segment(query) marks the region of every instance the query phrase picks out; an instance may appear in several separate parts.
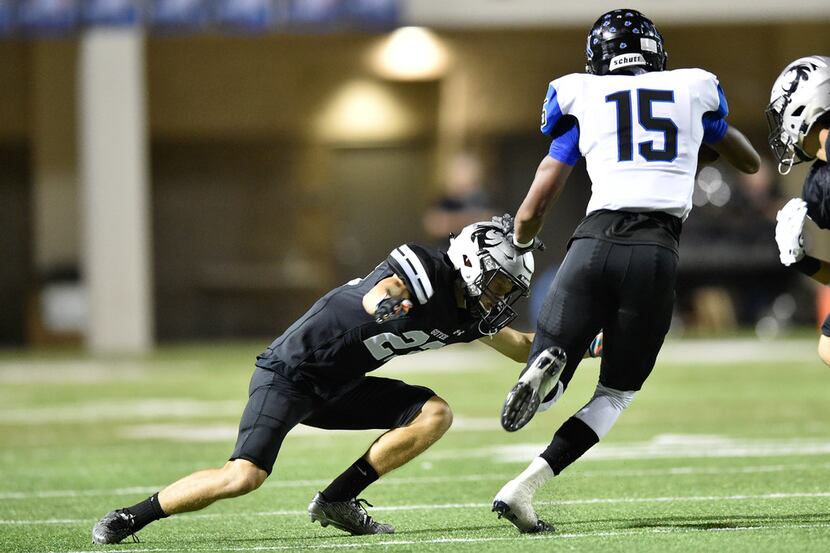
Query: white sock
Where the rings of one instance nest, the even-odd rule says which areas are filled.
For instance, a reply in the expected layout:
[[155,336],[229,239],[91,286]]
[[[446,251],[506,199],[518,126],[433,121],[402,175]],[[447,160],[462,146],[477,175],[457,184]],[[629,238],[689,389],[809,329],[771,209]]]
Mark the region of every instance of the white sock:
[[535,493],[535,491],[541,487],[554,476],[553,471],[547,461],[540,457],[536,457],[524,471],[514,479],[530,489],[530,493]]

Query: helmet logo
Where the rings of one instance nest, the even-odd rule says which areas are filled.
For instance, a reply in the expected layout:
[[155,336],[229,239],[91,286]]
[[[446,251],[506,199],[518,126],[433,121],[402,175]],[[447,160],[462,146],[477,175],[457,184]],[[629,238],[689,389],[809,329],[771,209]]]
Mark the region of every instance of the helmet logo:
[[[782,85],[782,88],[786,94],[793,94],[797,89],[801,80],[808,80],[810,72],[817,68],[813,65],[801,64],[803,65],[798,65],[790,69],[786,77],[790,77],[790,79],[787,83]],[[793,72],[795,75],[790,76]]]
[[630,54],[622,54],[611,59],[609,66],[610,71],[621,68],[634,65],[645,65],[646,63],[645,58],[639,53],[632,53]]

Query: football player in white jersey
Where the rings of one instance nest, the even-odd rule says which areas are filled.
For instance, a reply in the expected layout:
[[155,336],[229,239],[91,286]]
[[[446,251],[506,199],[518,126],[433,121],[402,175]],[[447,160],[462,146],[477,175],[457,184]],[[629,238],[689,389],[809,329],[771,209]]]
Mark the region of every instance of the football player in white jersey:
[[539,519],[530,503],[537,489],[572,463],[606,435],[650,374],[671,320],[678,259],[677,247],[682,223],[689,213],[702,142],[739,170],[751,174],[759,169],[760,157],[745,137],[726,122],[727,101],[715,75],[700,69],[667,70],[663,38],[650,20],[635,10],[624,9],[607,12],[597,20],[587,36],[587,73],[567,75],[551,82],[543,106],[541,131],[554,139],[515,218],[514,243],[519,251],[533,244],[546,212],[557,199],[578,157],[585,156],[593,190],[586,215],[573,234],[565,258],[541,309],[528,365],[503,406],[502,425],[511,432],[521,427],[540,409],[555,401],[566,387],[583,352],[601,327],[604,331],[604,347],[598,386],[589,402],[558,429],[548,447],[521,474],[503,486],[494,499],[493,510],[524,532],[550,531],[552,527]]
[[[773,85],[767,115],[770,130],[769,143],[779,163],[779,171],[785,175],[795,163],[815,160],[805,181],[801,198],[792,198],[777,215],[776,238],[779,248],[781,262],[796,269],[822,284],[830,284],[830,263],[805,254],[802,235],[805,219],[808,215],[821,229],[830,229],[830,167],[827,163],[827,138],[830,125],[830,57],[813,55],[797,59],[786,66]],[[822,324],[817,354],[830,366],[830,314]]]

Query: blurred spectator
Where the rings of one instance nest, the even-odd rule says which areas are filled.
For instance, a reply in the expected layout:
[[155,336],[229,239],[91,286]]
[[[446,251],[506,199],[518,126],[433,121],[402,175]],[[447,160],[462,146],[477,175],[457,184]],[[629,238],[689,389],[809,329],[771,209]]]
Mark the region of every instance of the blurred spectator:
[[755,325],[769,310],[774,300],[786,287],[790,280],[779,267],[774,237],[775,216],[781,202],[777,173],[769,160],[763,159],[757,174],[733,176],[725,173],[717,166],[706,167],[699,173],[694,195],[695,216],[685,222],[681,242],[681,273],[677,291],[683,317],[689,328],[706,333],[727,331],[739,324]]
[[483,171],[480,159],[472,153],[463,152],[458,154],[450,161],[443,194],[426,211],[423,218],[424,230],[431,241],[443,244],[450,233],[457,233],[464,227],[474,222],[488,219],[498,212],[493,208],[483,183]]

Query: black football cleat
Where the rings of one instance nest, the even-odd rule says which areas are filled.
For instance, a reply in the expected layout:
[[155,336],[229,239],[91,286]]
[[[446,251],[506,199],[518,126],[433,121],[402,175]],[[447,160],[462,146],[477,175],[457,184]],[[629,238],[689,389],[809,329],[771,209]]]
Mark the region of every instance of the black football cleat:
[[129,536],[132,536],[134,542],[140,542],[134,531],[134,523],[135,519],[134,515],[125,509],[118,509],[107,514],[92,528],[92,538],[93,544],[117,544]]
[[514,432],[520,429],[528,423],[536,413],[543,398],[556,386],[567,363],[567,356],[562,348],[554,346],[541,352],[521,375],[517,383],[508,394],[503,406],[500,420],[503,428],[509,432]]
[[319,491],[312,500],[308,507],[308,513],[312,523],[319,521],[322,527],[331,525],[353,535],[386,534],[395,533],[392,525],[375,521],[367,512],[363,505],[373,506],[363,499],[355,499],[339,502],[333,502],[325,499]]

